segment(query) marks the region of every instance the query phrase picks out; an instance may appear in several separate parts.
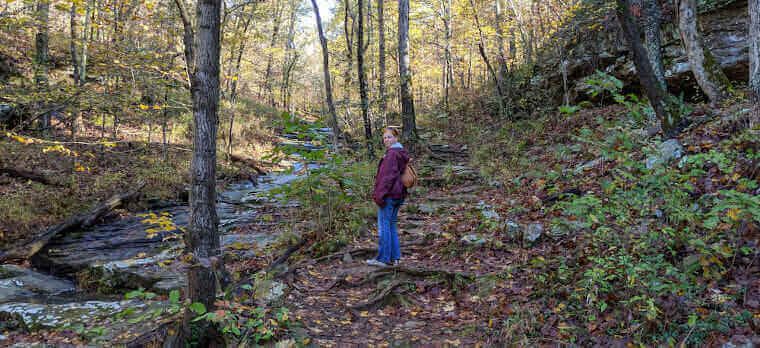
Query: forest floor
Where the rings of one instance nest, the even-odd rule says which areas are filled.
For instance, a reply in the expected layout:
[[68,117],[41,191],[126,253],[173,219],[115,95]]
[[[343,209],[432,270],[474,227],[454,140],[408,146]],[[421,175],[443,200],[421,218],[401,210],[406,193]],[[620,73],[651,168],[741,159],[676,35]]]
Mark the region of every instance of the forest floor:
[[[720,110],[700,106],[687,117],[688,128],[677,139],[687,160],[646,171],[644,163],[660,155],[645,131],[614,126],[624,110],[617,106],[585,110],[574,119],[544,123],[541,136],[529,131],[511,141],[527,143],[514,163],[525,163],[508,182],[452,173],[427,178],[425,187],[413,192],[402,207],[398,221],[403,260],[399,266],[380,268],[366,265],[364,260],[376,256],[376,222],[367,219],[368,229],[341,251],[323,258],[301,260],[282,276],[292,286],[284,305],[292,311],[304,333],[320,346],[490,346],[508,344],[523,346],[625,346],[645,344],[720,346],[760,343],[760,265],[758,261],[760,238],[757,180],[759,171],[757,130],[747,132],[747,119],[739,116],[746,104]],[[460,150],[460,163],[450,162],[442,166],[470,165],[465,145],[452,143],[445,148]],[[423,166],[441,166],[434,153]],[[733,195],[742,196],[746,203],[725,203]],[[510,158],[503,148],[498,155],[506,162]],[[585,132],[585,142],[576,136]],[[717,227],[708,224],[713,218]]]
[[[699,109],[688,116],[691,124],[678,139],[686,159],[651,171],[643,163],[656,154],[658,141],[644,130],[621,127],[617,121],[624,110],[615,106],[581,111],[575,118],[544,121],[539,132],[535,123],[502,143],[478,147],[454,137],[426,144],[430,152],[419,163],[422,181],[403,204],[398,222],[402,252],[401,264],[393,267],[370,267],[363,262],[376,255],[376,221],[367,216],[352,240],[336,252],[315,258],[307,252],[292,257],[290,265],[270,275],[289,284],[280,305],[289,309],[291,324],[279,331],[278,338],[321,346],[549,346],[566,345],[623,347],[633,345],[714,346],[760,342],[760,277],[757,185],[752,184],[760,173],[760,141],[736,114],[744,105],[725,110]],[[274,248],[227,265],[242,278],[272,262],[284,250]],[[498,175],[492,175],[475,158],[497,158]],[[744,199],[721,208],[733,196]],[[239,230],[253,230],[257,226],[241,226]],[[27,341],[23,336],[14,335],[15,341]],[[157,148],[149,155],[159,158]],[[292,211],[277,216],[292,217]]]

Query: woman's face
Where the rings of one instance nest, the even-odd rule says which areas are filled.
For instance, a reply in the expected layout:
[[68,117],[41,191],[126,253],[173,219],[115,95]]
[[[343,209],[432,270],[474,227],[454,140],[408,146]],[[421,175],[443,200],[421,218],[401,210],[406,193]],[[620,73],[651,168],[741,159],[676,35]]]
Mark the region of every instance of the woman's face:
[[386,148],[388,148],[399,140],[394,136],[392,132],[386,130],[383,134],[383,142]]

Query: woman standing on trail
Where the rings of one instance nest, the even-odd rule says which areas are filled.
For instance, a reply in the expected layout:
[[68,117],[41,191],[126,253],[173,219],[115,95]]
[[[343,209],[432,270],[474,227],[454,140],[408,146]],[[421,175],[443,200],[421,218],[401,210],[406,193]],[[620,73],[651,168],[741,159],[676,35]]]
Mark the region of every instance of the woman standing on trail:
[[378,207],[378,227],[379,239],[378,254],[376,258],[366,260],[366,264],[377,266],[386,266],[397,263],[401,256],[396,223],[400,206],[407,194],[406,187],[402,184],[401,176],[409,160],[409,154],[398,141],[398,130],[391,128],[386,128],[383,132],[383,142],[387,150],[379,164],[373,191],[373,198]]

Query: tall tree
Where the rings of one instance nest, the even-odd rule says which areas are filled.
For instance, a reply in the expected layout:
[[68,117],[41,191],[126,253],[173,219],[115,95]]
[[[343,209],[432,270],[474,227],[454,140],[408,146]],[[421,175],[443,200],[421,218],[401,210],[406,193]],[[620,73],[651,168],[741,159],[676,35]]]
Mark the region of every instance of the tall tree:
[[322,51],[323,61],[323,71],[326,97],[330,116],[330,125],[333,131],[334,138],[334,142],[337,146],[337,136],[340,132],[335,107],[333,101],[329,63],[329,55],[327,41],[323,31],[321,18],[317,4],[315,0],[311,0],[314,11]]
[[[752,95],[751,98],[755,104],[756,113],[760,111],[759,103],[760,105],[760,0],[749,0],[749,4],[748,7],[750,19],[749,28],[749,59],[750,63],[749,76],[749,87]],[[760,122],[760,117],[756,121]]]
[[291,82],[291,73],[293,69],[298,61],[298,53],[295,49],[295,33],[298,10],[300,6],[300,1],[291,1],[292,6],[289,19],[287,40],[285,43],[285,60],[283,64],[281,73],[282,77],[282,81],[280,91],[282,102],[282,107],[290,112],[291,110],[290,100]]
[[664,75],[664,67],[662,57],[661,36],[660,32],[661,16],[661,10],[658,0],[646,0],[646,21],[645,38],[647,47],[648,57],[652,66],[655,75],[662,88],[667,90]]
[[[38,0],[36,8],[37,30],[35,37],[35,80],[38,91],[48,88],[49,70],[49,14],[50,0]],[[50,115],[47,113],[41,117],[40,128],[43,132],[48,133],[50,126]]]
[[[344,20],[343,24],[344,30],[344,35],[346,42],[346,55],[348,66],[344,72],[343,103],[346,111],[345,120],[351,120],[350,95],[350,90],[352,79],[351,80],[353,65],[353,43],[355,19],[351,7],[350,0],[344,0]],[[351,19],[350,25],[349,23],[349,19]]]
[[[265,75],[264,80],[264,86],[269,94],[269,102],[273,107],[275,104],[271,78],[272,72],[272,67],[274,60],[274,49],[277,42],[279,32],[282,13],[284,6],[284,0],[275,0],[275,7],[273,17],[273,27],[271,33],[271,40],[270,42]],[[261,98],[261,90],[259,90],[259,98]]]
[[386,111],[387,105],[386,88],[385,83],[386,85],[385,75],[386,71],[385,60],[386,60],[385,53],[385,40],[384,9],[384,0],[377,0],[378,32],[378,79],[379,89],[378,93],[380,118],[384,120],[386,126],[388,126],[389,122]]
[[364,55],[365,49],[364,42],[364,19],[363,0],[358,0],[358,18],[357,41],[357,65],[362,113],[362,117],[364,124],[365,136],[369,156],[373,157],[372,134],[371,125],[369,120],[368,111],[369,106],[368,105],[367,86],[366,75],[364,65]]
[[485,42],[483,33],[480,25],[478,13],[473,1],[474,0],[469,0],[474,12],[474,17],[480,40],[478,44],[478,47],[481,57],[486,65],[488,71],[494,80],[499,101],[499,115],[509,117],[505,103],[506,101],[502,86],[501,80],[493,68],[489,60],[485,50]]
[[94,7],[94,0],[90,0],[86,6],[85,12],[84,25],[82,29],[81,42],[81,47],[82,51],[79,63],[80,63],[78,76],[80,77],[79,83],[80,87],[84,85],[86,81],[86,70],[88,54],[88,42],[93,39],[91,34],[88,40],[88,31],[90,31],[91,25],[90,16],[91,12]]
[[638,26],[634,20],[631,8],[631,0],[616,0],[616,12],[625,36],[633,53],[634,62],[639,78],[641,84],[646,91],[647,96],[655,111],[660,121],[663,132],[666,137],[672,137],[676,135],[677,131],[677,127],[680,121],[679,109],[674,97],[668,94],[660,85],[655,76],[651,66],[645,49],[641,41]]
[[70,51],[72,62],[72,73],[74,84],[78,84],[80,79],[79,78],[79,61],[77,53],[76,43],[77,39],[77,30],[78,24],[76,16],[77,14],[77,9],[76,2],[72,2],[70,10]]
[[[198,0],[196,9],[197,37],[182,0],[175,0],[185,29],[184,44],[190,80],[194,124],[193,151],[190,170],[191,186],[189,203],[190,209],[190,221],[185,237],[185,252],[193,258],[188,271],[188,282],[186,293],[191,302],[201,302],[209,310],[213,309],[218,284],[217,276],[219,269],[223,267],[220,255],[220,241],[218,231],[218,218],[216,212],[216,142],[219,96],[221,0]],[[183,328],[179,334],[181,345],[188,344],[191,334],[191,324],[202,325],[198,345],[202,347],[211,346],[222,346],[215,329],[205,322],[192,323],[193,315],[188,309],[183,320]]]
[[702,37],[697,28],[697,23],[696,0],[679,0],[679,31],[684,45],[691,69],[699,86],[712,103],[722,103],[728,95],[728,91],[729,81],[721,69],[717,61],[704,44]]
[[449,98],[450,94],[450,90],[453,79],[452,56],[451,52],[452,18],[452,0],[441,0],[441,5],[443,9],[444,29],[444,38],[445,42],[444,51],[444,68],[442,73],[443,75],[444,103],[446,109],[450,114],[450,102]]
[[417,135],[413,96],[412,93],[412,75],[410,66],[409,51],[409,0],[398,0],[398,63],[400,79],[400,98],[403,129],[402,138],[407,141],[416,141]]

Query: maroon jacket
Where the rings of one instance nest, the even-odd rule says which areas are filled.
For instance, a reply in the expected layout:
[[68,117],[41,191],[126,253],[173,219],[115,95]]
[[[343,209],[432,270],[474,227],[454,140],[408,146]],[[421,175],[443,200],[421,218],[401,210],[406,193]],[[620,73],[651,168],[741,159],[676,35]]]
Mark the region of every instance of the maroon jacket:
[[401,175],[409,160],[409,153],[404,149],[400,147],[390,147],[387,151],[383,158],[379,163],[373,193],[373,200],[381,207],[385,206],[385,198],[401,199],[406,197],[407,193],[406,187],[402,184]]

